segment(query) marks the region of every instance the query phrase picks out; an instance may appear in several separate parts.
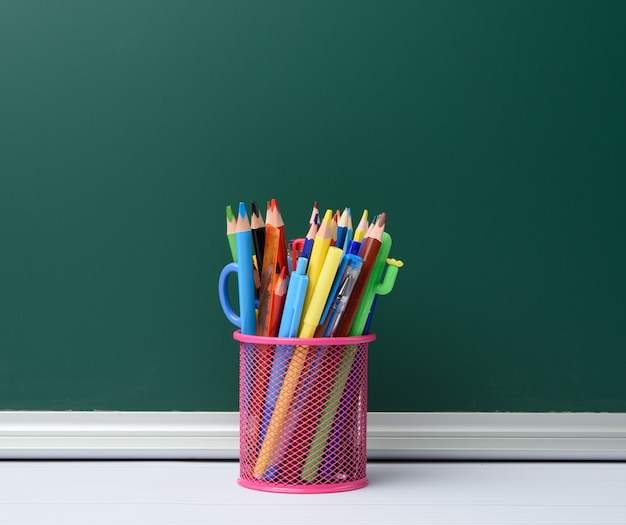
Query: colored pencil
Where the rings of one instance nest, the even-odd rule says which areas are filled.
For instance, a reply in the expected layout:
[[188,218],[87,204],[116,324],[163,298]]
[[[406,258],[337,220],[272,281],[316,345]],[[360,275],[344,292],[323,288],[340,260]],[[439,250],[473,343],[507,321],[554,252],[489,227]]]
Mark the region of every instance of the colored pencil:
[[278,258],[280,239],[280,232],[277,227],[267,222],[265,229],[265,240],[263,270],[261,277],[258,314],[257,331],[256,335],[263,336],[269,336],[270,322],[273,304],[273,296],[278,275],[275,270],[278,266]]
[[237,219],[230,205],[226,206],[226,214],[227,236],[233,262],[237,262],[236,232],[237,226]]
[[254,283],[254,268],[252,254],[252,238],[249,219],[246,210],[245,205],[242,201],[239,207],[239,211],[236,228],[236,236],[238,259],[238,280],[241,328],[242,334],[252,335],[256,334],[255,290]]
[[274,287],[272,305],[270,314],[269,335],[271,337],[277,337],[279,330],[281,320],[287,292],[289,279],[287,273],[287,267],[283,266]]
[[368,211],[369,210],[365,209],[355,231],[354,230],[353,240],[361,242],[368,228]]
[[349,208],[345,207],[343,211],[337,222],[337,233],[336,246],[343,249],[344,243],[346,236],[349,220]]
[[301,257],[305,258],[310,259],[311,253],[313,246],[315,238],[319,229],[318,223],[313,222],[315,223],[311,223],[308,231],[305,237],[305,242],[302,250]]
[[338,209],[333,216],[332,218],[331,225],[332,230],[331,237],[331,241],[330,245],[332,246],[336,246],[337,236],[338,220],[340,216]]
[[255,200],[253,201],[251,206],[252,210],[251,219],[251,226],[254,248],[256,256],[259,275],[262,275],[262,269],[265,240],[265,223]]
[[287,248],[287,240],[285,234],[285,227],[280,210],[277,203],[276,199],[271,199],[266,217],[266,224],[271,224],[277,227],[280,232],[280,238],[277,263],[281,269],[284,266],[288,267]]
[[319,224],[319,210],[318,201],[315,201],[313,207],[309,221],[309,225],[314,224]]

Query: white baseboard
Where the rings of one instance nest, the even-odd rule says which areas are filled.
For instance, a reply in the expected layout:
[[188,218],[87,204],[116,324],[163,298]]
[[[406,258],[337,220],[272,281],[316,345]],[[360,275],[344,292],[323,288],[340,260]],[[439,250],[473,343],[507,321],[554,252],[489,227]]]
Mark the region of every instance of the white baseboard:
[[[421,460],[626,460],[626,414],[594,413],[368,413],[368,459]],[[64,412],[0,411],[0,459],[239,459],[239,415],[234,412]]]

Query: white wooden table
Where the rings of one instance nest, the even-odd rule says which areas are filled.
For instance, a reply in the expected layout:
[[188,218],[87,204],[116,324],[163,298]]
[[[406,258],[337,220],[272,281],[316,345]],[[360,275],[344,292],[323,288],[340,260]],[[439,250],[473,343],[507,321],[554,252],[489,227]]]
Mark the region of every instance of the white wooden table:
[[368,465],[368,487],[350,492],[318,495],[275,494],[245,489],[237,485],[238,463],[234,461],[5,461],[0,463],[0,523],[4,525],[173,524],[364,524],[473,524],[594,525],[626,523],[626,462],[520,462],[512,463],[490,462],[373,462]]

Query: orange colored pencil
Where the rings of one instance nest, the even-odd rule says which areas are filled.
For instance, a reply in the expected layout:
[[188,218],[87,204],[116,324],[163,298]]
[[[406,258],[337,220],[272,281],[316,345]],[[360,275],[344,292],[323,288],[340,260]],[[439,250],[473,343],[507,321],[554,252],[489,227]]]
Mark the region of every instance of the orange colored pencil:
[[271,224],[279,229],[281,235],[280,240],[278,254],[278,265],[280,269],[284,266],[288,266],[287,249],[287,240],[285,234],[285,226],[276,199],[271,199],[266,216],[266,224]]
[[267,222],[265,229],[265,243],[260,286],[257,330],[256,335],[263,336],[269,336],[269,330],[272,308],[273,296],[277,278],[276,269],[278,265],[278,259],[280,236],[280,232],[277,227]]

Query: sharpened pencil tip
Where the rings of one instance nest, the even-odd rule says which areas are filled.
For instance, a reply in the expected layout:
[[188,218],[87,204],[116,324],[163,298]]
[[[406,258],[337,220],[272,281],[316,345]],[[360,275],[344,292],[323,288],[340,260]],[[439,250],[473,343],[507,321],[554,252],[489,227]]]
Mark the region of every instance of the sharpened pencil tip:
[[239,215],[243,217],[247,217],[247,214],[245,204],[244,202],[240,202],[239,205]]

